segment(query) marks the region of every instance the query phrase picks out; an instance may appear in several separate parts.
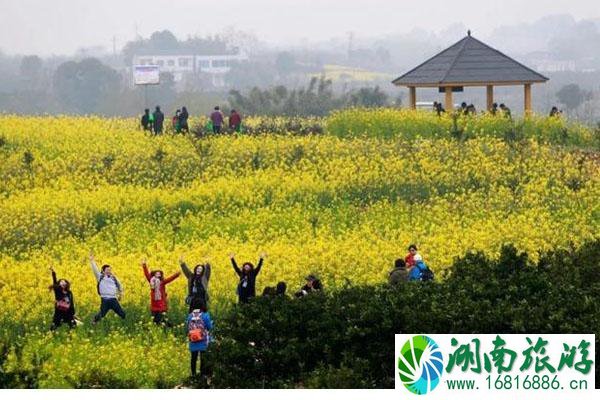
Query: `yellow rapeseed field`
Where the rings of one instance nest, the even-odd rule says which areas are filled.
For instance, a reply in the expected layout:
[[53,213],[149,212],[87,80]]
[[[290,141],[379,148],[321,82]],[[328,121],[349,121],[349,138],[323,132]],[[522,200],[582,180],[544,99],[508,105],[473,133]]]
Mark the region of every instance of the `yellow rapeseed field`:
[[[600,168],[597,160],[588,153],[562,147],[532,137],[519,141],[506,141],[499,135],[474,135],[468,140],[458,140],[443,133],[453,128],[449,116],[437,122],[426,114],[404,114],[411,126],[431,126],[440,131],[434,135],[402,135],[401,121],[394,119],[399,135],[375,135],[379,124],[354,109],[352,117],[365,121],[354,133],[374,129],[371,135],[328,134],[315,136],[297,136],[280,132],[276,135],[211,137],[198,140],[185,136],[150,137],[139,130],[135,120],[92,117],[34,117],[0,116],[0,299],[3,311],[0,317],[0,338],[23,345],[23,354],[10,354],[8,367],[42,362],[42,387],[75,387],[80,377],[113,373],[137,387],[175,386],[187,376],[188,356],[184,331],[179,325],[168,331],[150,325],[149,288],[139,265],[143,256],[168,274],[177,271],[180,254],[191,264],[209,260],[214,267],[210,284],[211,306],[218,326],[218,311],[234,303],[237,280],[226,256],[233,251],[238,259],[256,262],[260,251],[268,254],[256,291],[284,279],[292,291],[300,287],[307,273],[319,274],[327,290],[351,282],[355,284],[384,282],[395,258],[404,257],[408,244],[415,243],[439,280],[454,258],[474,249],[494,255],[503,243],[509,242],[537,257],[540,250],[580,244],[600,235]],[[126,289],[122,303],[129,316],[124,323],[111,315],[95,327],[89,322],[99,306],[95,280],[86,260],[91,249],[100,263],[110,263]],[[85,323],[73,332],[48,333],[53,310],[49,265],[71,282],[78,316]],[[178,279],[168,287],[172,322],[181,324],[185,315],[185,278]],[[484,116],[473,132],[507,122]],[[344,129],[338,115],[332,116],[330,129]]]

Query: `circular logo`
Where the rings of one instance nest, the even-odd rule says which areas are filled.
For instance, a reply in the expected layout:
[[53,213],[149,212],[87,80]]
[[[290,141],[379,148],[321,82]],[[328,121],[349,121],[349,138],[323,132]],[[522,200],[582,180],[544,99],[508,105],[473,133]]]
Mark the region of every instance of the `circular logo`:
[[413,337],[404,344],[398,356],[398,367],[400,379],[406,388],[411,392],[418,395],[426,394],[434,389],[439,384],[443,370],[443,355],[436,342],[427,336],[420,335]]

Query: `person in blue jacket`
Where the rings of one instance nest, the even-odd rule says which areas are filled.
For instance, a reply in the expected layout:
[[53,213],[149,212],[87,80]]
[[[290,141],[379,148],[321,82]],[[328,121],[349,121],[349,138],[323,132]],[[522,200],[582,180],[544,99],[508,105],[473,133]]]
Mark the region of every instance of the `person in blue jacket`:
[[[205,301],[199,298],[195,298],[192,304],[195,308],[188,316],[186,320],[186,326],[188,334],[189,348],[191,355],[191,376],[195,378],[197,371],[197,364],[200,357],[200,353],[206,352],[211,341],[210,332],[213,328],[213,323],[210,315],[207,310]],[[202,360],[200,360],[200,373],[202,376]]]
[[415,266],[410,269],[408,276],[408,281],[426,281],[433,280],[433,274],[429,268],[424,263],[421,256],[417,255],[415,258]]

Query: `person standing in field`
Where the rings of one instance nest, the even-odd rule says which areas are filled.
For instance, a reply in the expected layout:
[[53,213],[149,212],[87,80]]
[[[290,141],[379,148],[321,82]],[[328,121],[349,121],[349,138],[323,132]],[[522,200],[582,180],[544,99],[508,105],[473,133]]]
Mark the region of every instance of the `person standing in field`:
[[186,320],[186,325],[189,344],[189,350],[191,354],[191,360],[190,364],[191,370],[191,376],[195,377],[197,373],[197,366],[199,360],[200,362],[200,375],[202,375],[202,360],[199,355],[206,352],[211,341],[210,332],[213,328],[213,322],[210,315],[207,310],[206,304],[200,302],[197,308],[190,312]]
[[164,115],[161,110],[159,106],[156,106],[155,110],[153,114],[153,128],[155,135],[159,135],[163,132]]
[[111,309],[122,319],[125,319],[126,315],[119,302],[119,298],[121,298],[123,291],[122,285],[113,273],[110,265],[104,264],[100,271],[98,268],[93,254],[91,252],[90,257],[90,262],[92,270],[97,282],[97,291],[101,299],[101,304],[99,313],[94,316],[93,322],[94,324],[101,320]]
[[497,116],[498,110],[498,104],[494,102],[492,105],[492,107],[490,111],[491,114],[495,116],[496,114]]
[[235,261],[234,254],[230,253],[230,259],[233,267],[240,280],[237,287],[237,291],[239,303],[247,303],[256,296],[256,278],[262,267],[264,259],[266,255],[263,252],[256,267],[250,262],[245,262],[240,269]]
[[562,112],[555,106],[553,106],[549,114],[550,117],[560,117]]
[[172,124],[172,128],[174,133],[180,133],[180,112],[182,112],[178,109],[177,109],[175,114],[172,118],[171,122]]
[[151,131],[151,125],[149,109],[147,108],[146,108],[142,117],[141,118],[141,125],[144,131]]
[[[168,307],[166,285],[172,282],[180,276],[180,271],[164,279],[164,274],[162,270],[155,270],[150,272],[148,268],[147,260],[142,260],[142,269],[151,289],[150,294],[150,307],[153,318],[153,322],[158,325],[166,321],[164,315],[168,310]],[[166,325],[170,325],[167,321]]]
[[190,133],[189,132],[189,126],[188,124],[189,114],[186,107],[184,106],[183,106],[179,115],[179,122],[180,132]]
[[50,270],[52,278],[52,285],[48,288],[53,291],[55,299],[53,320],[52,321],[51,330],[55,330],[65,322],[71,328],[76,327],[74,300],[72,292],[70,288],[70,283],[64,279],[57,280],[57,276],[52,266]]
[[502,103],[499,107],[502,112],[502,115],[507,118],[512,119],[511,110],[506,105]]
[[417,246],[415,244],[411,244],[408,248],[409,252],[405,258],[405,264],[408,269],[411,269],[416,263],[415,258],[418,254]]
[[220,110],[219,106],[215,106],[213,111],[210,116],[213,128],[213,133],[217,134],[221,132],[221,129],[224,119],[222,112]]
[[190,312],[198,307],[197,306],[201,300],[206,306],[208,303],[208,286],[211,273],[211,265],[208,263],[202,264],[198,264],[194,267],[193,272],[189,269],[182,256],[179,261],[181,269],[188,281],[188,293],[186,299],[186,305],[188,303]]
[[390,285],[398,285],[399,283],[408,281],[408,275],[409,273],[407,269],[405,260],[400,259],[396,259],[394,269],[390,272],[388,277],[388,281]]
[[297,297],[303,297],[311,293],[317,292],[322,290],[322,285],[319,279],[315,275],[311,274],[306,277],[306,284],[294,295]]
[[408,276],[408,281],[431,281],[434,279],[434,275],[432,271],[427,266],[423,261],[421,256],[417,253],[414,257],[415,262],[415,266],[410,269]]
[[241,130],[241,121],[242,123],[241,115],[235,110],[231,110],[231,112],[229,118],[229,129],[232,131],[236,132],[240,132]]

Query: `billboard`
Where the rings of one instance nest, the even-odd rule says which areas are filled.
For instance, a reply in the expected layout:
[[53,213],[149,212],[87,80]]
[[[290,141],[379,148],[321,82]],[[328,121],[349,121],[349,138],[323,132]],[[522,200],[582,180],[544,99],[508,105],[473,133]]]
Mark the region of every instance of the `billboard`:
[[160,83],[159,72],[160,74],[159,66],[155,65],[133,65],[133,76],[135,85],[151,85]]

